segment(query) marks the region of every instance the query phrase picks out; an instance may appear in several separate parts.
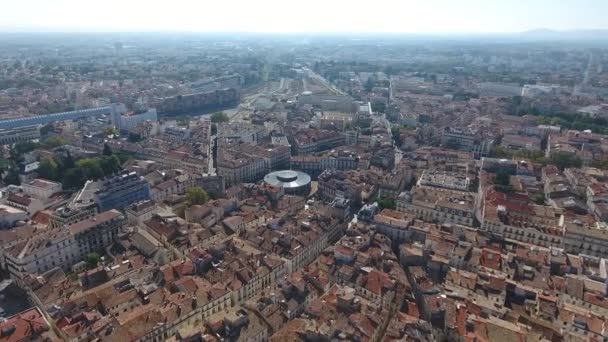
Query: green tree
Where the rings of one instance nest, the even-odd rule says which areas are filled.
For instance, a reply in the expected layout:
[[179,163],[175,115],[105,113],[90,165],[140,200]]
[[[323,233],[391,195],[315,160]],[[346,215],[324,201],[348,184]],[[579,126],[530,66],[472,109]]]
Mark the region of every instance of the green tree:
[[133,154],[132,154],[128,152],[121,151],[114,154],[114,155],[118,157],[119,160],[121,165],[125,163],[127,161],[133,159]]
[[67,142],[62,138],[58,136],[52,136],[54,137],[50,137],[44,141],[43,145],[49,148],[54,148],[65,145]]
[[13,149],[16,155],[20,156],[21,155],[25,153],[30,152],[40,147],[40,144],[33,142],[19,142],[14,145]]
[[574,154],[567,152],[560,151],[551,154],[550,158],[550,162],[555,165],[562,170],[566,168],[575,167],[582,167],[582,160]]
[[118,157],[114,155],[110,155],[112,156],[104,156],[98,159],[99,163],[99,165],[103,171],[104,175],[107,176],[112,174],[120,170],[121,166],[121,165],[120,161]]
[[46,158],[41,161],[37,170],[38,175],[42,178],[53,180],[57,180],[59,177],[59,169],[58,165],[54,159],[50,158]]
[[396,208],[396,204],[394,199],[383,197],[379,198],[377,198],[376,201],[377,202],[380,209],[388,209],[395,210]]
[[375,83],[372,79],[372,77],[369,77],[365,83],[364,85],[364,89],[368,92],[371,92],[375,84]]
[[513,154],[509,151],[505,149],[501,146],[495,146],[491,149],[490,154],[490,156],[495,158],[499,158],[508,159],[512,158]]
[[508,193],[512,192],[512,187],[510,181],[510,176],[506,171],[502,170],[495,174],[496,175],[494,179],[495,189],[498,191]]
[[189,188],[186,192],[186,199],[189,205],[198,205],[205,204],[209,199],[209,197],[207,193],[203,188],[199,187],[191,187],[193,188]]
[[85,256],[85,260],[90,267],[92,267],[92,268],[97,266],[101,258],[99,254],[95,252],[91,252],[93,253],[90,253]]
[[106,143],[104,144],[103,153],[101,153],[105,156],[110,156],[112,155],[112,151],[108,144]]
[[372,111],[376,113],[384,113],[386,109],[386,105],[384,102],[380,102],[378,101],[373,103],[372,104]]
[[7,173],[3,179],[4,184],[7,185],[20,185],[20,181],[19,179],[17,170],[15,168],[11,168]]
[[539,193],[534,196],[533,197],[534,202],[539,205],[543,205],[545,202],[545,195],[543,193]]
[[118,133],[118,132],[115,127],[106,127],[104,130],[104,134],[109,136],[110,135],[117,135]]
[[608,160],[593,160],[590,164],[591,167],[593,167],[601,169],[608,169]]
[[101,168],[99,160],[96,158],[87,158],[76,161],[76,167],[81,169],[86,179],[98,179],[103,177],[104,175],[103,169]]
[[75,167],[75,163],[73,159],[69,150],[68,149],[64,162],[64,167],[67,169]]
[[0,171],[4,171],[9,169],[11,166],[11,161],[10,161],[7,159],[1,159],[0,157]]
[[141,141],[142,139],[140,135],[135,133],[129,133],[128,137],[128,141],[133,143]]
[[506,186],[510,185],[510,176],[507,172],[501,171],[499,171],[496,175],[494,181],[495,184]]
[[217,112],[211,115],[211,122],[213,123],[217,123],[228,122],[229,120],[229,118],[227,114],[223,112]]
[[81,188],[85,182],[86,178],[81,168],[69,168],[64,172],[63,177],[62,185],[64,190],[72,190]]
[[396,144],[399,146],[402,144],[401,140],[400,131],[400,127],[396,125],[395,125],[391,127],[391,130],[392,136]]

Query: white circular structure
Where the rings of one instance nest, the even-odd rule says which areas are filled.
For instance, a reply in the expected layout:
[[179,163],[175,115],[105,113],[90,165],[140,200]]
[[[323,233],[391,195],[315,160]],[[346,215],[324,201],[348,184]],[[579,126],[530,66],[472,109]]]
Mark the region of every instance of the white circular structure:
[[264,178],[265,183],[275,186],[279,186],[283,188],[286,193],[295,194],[302,194],[306,195],[310,190],[311,181],[311,177],[307,174],[303,172],[291,170],[282,170],[269,173]]

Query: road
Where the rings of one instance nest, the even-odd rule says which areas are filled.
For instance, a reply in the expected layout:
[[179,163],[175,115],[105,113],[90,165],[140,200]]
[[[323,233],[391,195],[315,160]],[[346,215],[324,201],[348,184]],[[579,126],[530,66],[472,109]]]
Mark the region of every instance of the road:
[[216,173],[216,169],[215,171],[214,167],[213,149],[216,142],[216,137],[217,136],[213,135],[210,140],[208,155],[209,155],[208,162],[208,172],[206,172],[210,175],[215,175]]
[[[309,69],[306,69],[310,78],[313,78],[319,82],[328,89],[336,95],[346,96],[348,94],[346,94],[342,91],[336,87],[323,77],[320,75]],[[305,90],[307,90],[306,88],[306,84],[304,83]]]
[[254,112],[253,104],[259,97],[266,96],[270,96],[278,92],[282,92],[286,84],[288,84],[284,78],[281,78],[278,88],[272,90],[268,90],[268,84],[261,90],[255,93],[242,97],[241,101],[235,110],[230,111],[224,111],[229,117],[231,121],[238,121],[244,119],[243,115],[246,112]]
[[586,69],[585,70],[583,74],[583,79],[580,84],[576,85],[574,88],[574,93],[577,95],[582,95],[585,93],[585,89],[589,82],[590,78],[591,78],[594,66],[594,56],[592,52],[589,52],[589,58]]

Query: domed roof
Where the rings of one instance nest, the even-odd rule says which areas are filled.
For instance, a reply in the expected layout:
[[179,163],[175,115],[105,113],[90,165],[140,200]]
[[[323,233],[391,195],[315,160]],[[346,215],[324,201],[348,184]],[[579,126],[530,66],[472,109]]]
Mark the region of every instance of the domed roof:
[[307,174],[303,172],[292,170],[282,170],[280,171],[276,171],[268,174],[264,177],[264,181],[268,184],[275,186],[280,186],[284,188],[296,188],[301,187],[307,185],[311,182],[311,177]]

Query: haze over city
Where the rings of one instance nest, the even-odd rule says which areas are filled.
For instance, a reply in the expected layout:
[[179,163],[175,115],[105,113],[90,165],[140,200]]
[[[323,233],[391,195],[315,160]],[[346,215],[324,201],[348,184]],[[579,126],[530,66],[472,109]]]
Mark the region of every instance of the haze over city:
[[0,7],[0,342],[330,342],[608,342],[608,35],[608,0],[375,0],[144,1],[6,0]]
[[371,3],[367,1],[338,0],[330,1],[319,0],[297,1],[292,0],[230,1],[213,1],[179,0],[168,2],[136,0],[110,0],[94,5],[88,1],[68,0],[47,1],[43,0],[5,1],[0,12],[0,29],[8,31],[155,31],[248,32],[392,32],[415,33],[472,33],[519,32],[541,28],[560,30],[608,29],[608,22],[604,16],[608,11],[608,2],[600,0],[561,1],[543,0],[428,0],[424,1],[380,0]]

